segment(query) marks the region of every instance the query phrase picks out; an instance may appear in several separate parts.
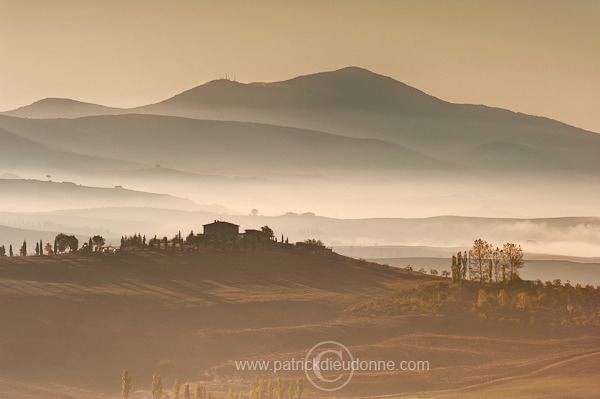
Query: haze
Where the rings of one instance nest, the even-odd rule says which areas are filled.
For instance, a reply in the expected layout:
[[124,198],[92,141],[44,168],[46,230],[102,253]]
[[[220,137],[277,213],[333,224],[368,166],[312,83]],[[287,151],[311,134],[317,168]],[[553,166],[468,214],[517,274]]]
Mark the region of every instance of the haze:
[[600,114],[596,111],[600,97],[600,3],[593,1],[452,1],[384,1],[376,2],[348,0],[342,1],[262,2],[132,1],[4,1],[0,2],[0,49],[3,55],[0,67],[0,110],[13,109],[47,97],[62,97],[120,107],[131,107],[156,102],[189,88],[227,74],[243,82],[283,80],[297,75],[358,65],[394,78],[451,102],[484,104],[551,118],[600,133]]

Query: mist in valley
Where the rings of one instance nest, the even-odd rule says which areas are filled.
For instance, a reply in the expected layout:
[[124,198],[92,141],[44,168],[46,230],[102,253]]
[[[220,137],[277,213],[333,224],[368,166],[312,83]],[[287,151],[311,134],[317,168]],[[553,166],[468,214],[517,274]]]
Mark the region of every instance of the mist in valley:
[[[587,4],[539,2],[388,2],[345,1],[323,2],[71,2],[59,0],[50,5],[3,1],[0,16],[0,46],[6,56],[0,64],[0,250],[0,398],[122,399],[393,398],[451,399],[599,397],[600,343],[600,121],[594,109],[598,95],[598,8]],[[428,365],[423,370],[326,370],[311,377],[310,370],[238,369],[238,362],[308,359],[322,344],[343,347],[317,354],[334,361],[337,353],[377,363],[407,360]],[[324,391],[319,382],[345,380],[348,384]]]
[[[332,246],[377,246],[386,245],[447,247],[467,246],[477,237],[499,242],[516,241],[528,251],[569,256],[600,256],[598,221],[600,135],[550,120],[487,107],[448,103],[389,78],[360,68],[346,68],[268,84],[243,84],[226,80],[213,81],[153,105],[129,109],[105,108],[73,101],[48,99],[0,116],[0,173],[1,224],[15,228],[57,230],[86,235],[96,229],[113,238],[138,233],[169,236],[180,230],[199,230],[204,223],[217,219],[238,223],[244,228],[256,228],[266,223],[291,240],[320,239]],[[248,217],[254,208],[258,216]],[[22,240],[17,233],[11,240]]]

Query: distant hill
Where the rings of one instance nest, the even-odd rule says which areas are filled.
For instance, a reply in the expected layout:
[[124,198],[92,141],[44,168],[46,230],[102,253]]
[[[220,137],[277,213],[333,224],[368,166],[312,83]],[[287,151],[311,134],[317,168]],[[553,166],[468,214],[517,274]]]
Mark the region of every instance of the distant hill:
[[[303,76],[281,82],[244,84],[227,80],[216,80],[194,88],[159,103],[126,110],[107,109],[77,102],[70,103],[60,100],[56,109],[66,109],[62,114],[56,113],[52,116],[68,117],[103,114],[140,113],[226,121],[250,122],[291,127],[326,132],[349,137],[386,140],[434,158],[467,165],[486,164],[486,169],[499,168],[504,164],[502,155],[508,151],[513,165],[540,170],[554,169],[596,173],[600,168],[600,135],[580,129],[552,120],[479,105],[468,105],[448,103],[395,80],[357,67]],[[21,109],[19,116],[42,117],[49,114],[35,111],[42,106],[36,103]],[[487,158],[478,151],[491,152],[489,161],[473,162],[465,151],[477,151],[476,158]],[[6,115],[17,115],[14,110]],[[59,100],[47,100],[54,104]]]
[[363,172],[376,171],[396,172],[400,170],[458,170],[462,169],[447,162],[437,160],[395,144],[375,139],[358,139],[316,131],[255,123],[198,120],[178,117],[147,115],[122,115],[118,116],[101,116],[72,119],[31,120],[0,116],[0,125],[29,139],[48,145],[59,143],[64,150],[104,157],[110,156],[135,162],[153,165],[157,163],[181,169],[212,173],[290,172],[338,171],[344,173],[355,170]]
[[[452,151],[498,142],[527,146],[545,151],[562,153],[564,157],[571,157],[576,167],[589,170],[591,163],[594,170],[600,168],[599,163],[593,161],[600,158],[600,135],[572,127],[552,120],[479,105],[465,105],[448,103],[395,80],[358,67],[351,67],[335,71],[308,75],[282,82],[247,85],[228,81],[214,81],[153,105],[137,108],[136,112],[214,119],[240,120],[283,125],[319,130],[353,137],[381,139],[394,142],[427,155],[455,161]],[[545,158],[543,162],[551,162],[552,158]]]
[[28,180],[0,179],[0,202],[4,211],[13,210],[48,211],[70,207],[80,208],[89,206],[96,207],[119,206],[123,205],[182,209],[198,209],[198,205],[192,201],[163,194],[159,194],[129,190],[121,187],[105,188],[83,186],[68,182],[59,183],[48,181]]
[[43,174],[51,174],[57,171],[80,172],[121,168],[132,168],[137,165],[129,161],[110,159],[110,155],[103,157],[83,155],[68,151],[52,149],[60,144],[49,139],[46,145],[21,136],[0,127],[0,169],[26,171],[31,171]]
[[7,172],[8,173],[2,173],[4,174],[0,175],[0,179],[21,179],[23,178],[15,174]]
[[48,98],[34,102],[29,105],[5,112],[2,114],[25,118],[75,118],[92,115],[102,115],[119,114],[127,111],[117,108],[113,108],[100,105],[62,98]]

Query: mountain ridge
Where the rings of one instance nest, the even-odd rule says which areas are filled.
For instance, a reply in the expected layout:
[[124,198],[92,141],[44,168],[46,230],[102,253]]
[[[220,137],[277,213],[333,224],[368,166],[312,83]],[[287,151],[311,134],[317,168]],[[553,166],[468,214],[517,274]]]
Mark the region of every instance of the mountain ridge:
[[[390,77],[376,73],[364,68],[354,66],[350,66],[331,71],[313,73],[302,75],[285,80],[273,82],[257,82],[243,83],[226,79],[216,79],[193,87],[156,103],[127,108],[113,107],[66,98],[48,97],[20,107],[2,112],[0,114],[21,117],[37,117],[26,113],[29,107],[50,103],[62,102],[64,104],[95,107],[117,113],[129,113],[160,104],[186,94],[192,93],[202,88],[225,87],[283,87],[287,86],[306,87],[323,92],[322,88],[317,90],[313,84],[298,84],[312,80],[320,80],[324,77],[333,77],[335,81],[343,78],[350,79],[349,74],[356,78],[384,81],[408,91],[413,94],[435,100],[437,102],[450,105],[473,107],[483,107],[488,109],[508,112],[515,115],[545,119],[584,131],[598,134],[600,133],[576,127],[560,121],[541,115],[531,115],[498,107],[493,107],[478,103],[451,103]],[[102,115],[100,114],[83,114],[79,116]],[[69,117],[56,115],[51,118],[64,117]]]
[[[433,159],[465,167],[491,169],[502,169],[508,154],[514,170],[519,167],[541,171],[567,170],[576,172],[595,173],[600,170],[600,134],[573,127],[550,119],[482,105],[453,104],[432,96],[396,80],[358,67],[349,67],[334,71],[305,75],[278,82],[246,84],[222,79],[200,85],[157,103],[139,107],[114,111],[118,114],[144,114],[192,119],[200,121],[220,121],[234,123],[260,124],[262,130],[252,132],[260,135],[278,125],[281,132],[296,129],[318,132],[356,139],[373,139],[391,143]],[[469,156],[468,149],[478,148],[491,155],[490,162],[478,152],[475,157]],[[490,148],[491,142],[507,143],[503,148]],[[533,148],[531,154],[523,149]],[[477,163],[469,159],[480,158]],[[90,117],[111,116],[107,115],[95,115]]]

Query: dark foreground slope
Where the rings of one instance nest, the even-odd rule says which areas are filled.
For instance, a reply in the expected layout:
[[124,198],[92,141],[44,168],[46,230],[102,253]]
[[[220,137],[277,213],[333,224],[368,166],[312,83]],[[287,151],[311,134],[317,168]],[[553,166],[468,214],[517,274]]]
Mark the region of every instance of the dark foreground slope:
[[[508,379],[532,387],[528,376],[550,378],[556,395],[535,394],[527,397],[561,397],[577,377],[581,393],[593,393],[593,384],[581,384],[597,376],[597,359],[600,343],[596,333],[585,329],[492,324],[455,315],[451,317],[424,315],[392,315],[376,317],[349,311],[358,305],[434,279],[426,276],[332,255],[314,255],[292,250],[286,252],[228,253],[139,252],[86,257],[78,255],[0,259],[0,396],[10,398],[65,398],[120,397],[120,373],[127,367],[134,377],[134,398],[148,398],[151,373],[160,372],[165,388],[170,388],[175,377],[187,381],[205,381],[215,398],[224,398],[229,387],[246,392],[248,386],[259,378],[274,379],[273,372],[236,372],[231,362],[244,359],[280,360],[303,357],[314,344],[328,339],[345,343],[358,358],[392,360],[417,359],[431,362],[430,372],[412,373],[358,372],[346,389],[329,397],[367,397],[381,395],[423,397],[478,397],[480,390],[497,389]],[[324,397],[306,383],[305,397]],[[287,379],[304,377],[300,371],[281,375]],[[576,359],[592,367],[584,370],[574,367]]]

